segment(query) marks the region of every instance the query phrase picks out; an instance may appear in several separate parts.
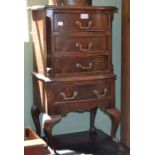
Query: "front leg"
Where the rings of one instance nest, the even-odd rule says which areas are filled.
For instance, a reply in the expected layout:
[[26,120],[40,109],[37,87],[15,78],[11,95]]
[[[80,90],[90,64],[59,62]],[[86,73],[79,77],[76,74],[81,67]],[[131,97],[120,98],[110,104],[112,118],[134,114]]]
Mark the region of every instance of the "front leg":
[[44,127],[44,133],[47,139],[47,143],[51,146],[53,146],[53,140],[52,133],[51,132],[54,125],[59,121],[60,121],[61,117],[60,115],[53,115],[49,117],[45,120],[44,119],[44,124],[43,129]]
[[89,129],[90,134],[91,134],[95,133],[96,135],[96,128],[94,124],[95,124],[95,120],[97,109],[98,108],[93,108],[95,109],[91,109],[90,112],[90,131]]
[[103,111],[109,115],[112,121],[111,135],[114,140],[116,140],[116,132],[121,119],[120,115],[120,111],[116,108],[111,108],[109,109],[102,109]]
[[40,124],[39,116],[41,112],[41,111],[36,105],[32,105],[31,110],[31,114],[36,128],[36,132],[40,137],[41,133],[41,129]]

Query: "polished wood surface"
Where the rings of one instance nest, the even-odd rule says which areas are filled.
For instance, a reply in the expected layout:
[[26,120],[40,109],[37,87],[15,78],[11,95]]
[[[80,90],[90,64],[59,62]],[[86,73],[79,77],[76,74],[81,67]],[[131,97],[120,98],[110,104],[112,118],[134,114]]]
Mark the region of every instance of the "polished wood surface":
[[[65,59],[64,57],[58,58],[55,61],[55,73],[58,78],[59,74],[67,74],[72,76],[74,72],[75,73],[80,73],[80,74],[84,72],[85,73],[89,72],[106,71],[108,70],[108,56],[106,55],[98,57],[91,57],[77,58],[73,57],[71,58],[67,58]],[[65,63],[65,67],[64,65]]]
[[[34,69],[33,75],[34,93],[34,103],[32,107],[32,114],[38,133],[40,132],[39,116],[40,112],[46,113],[49,117],[44,123],[44,131],[49,144],[53,145],[53,140],[51,132],[54,125],[60,121],[61,117],[72,111],[90,111],[90,133],[95,133],[96,129],[94,124],[97,108],[100,108],[112,118],[112,135],[115,139],[117,127],[120,121],[120,112],[115,107],[115,81],[116,77],[113,72],[112,55],[112,28],[113,14],[117,9],[114,7],[73,6],[47,6],[45,7],[32,9],[32,13],[34,26],[33,25],[34,31],[39,33],[37,33],[37,38],[45,38],[40,43],[40,48],[44,50],[42,43],[44,41],[47,49],[42,51],[37,50],[38,44],[35,43],[35,38],[34,40],[35,54],[39,54],[43,60],[46,58],[46,61],[36,61],[35,62],[34,66],[38,66],[38,70]],[[40,27],[36,26],[39,20],[43,23]],[[39,37],[40,33],[42,35],[44,31],[44,37]],[[37,56],[35,59],[40,60]],[[44,68],[45,72],[41,73]],[[36,33],[35,33],[34,38],[36,37]],[[39,66],[41,67],[39,71]]]
[[[80,36],[74,35],[59,36],[55,36],[55,41],[54,46],[56,53],[56,54],[60,52],[69,52],[69,54],[77,54],[83,53],[84,54],[100,54],[104,51],[108,53],[109,47],[109,41],[108,43],[109,35],[106,33],[100,33],[100,34],[93,35],[95,34],[84,35],[84,34]],[[98,52],[100,53],[95,53]]]
[[[54,25],[54,32],[65,32],[82,31],[104,31],[109,30],[110,27],[109,22],[109,15],[107,16],[106,14],[102,13],[97,13],[99,12],[93,13],[89,12],[90,19],[81,20],[80,15],[81,12],[72,12],[72,14],[68,13],[60,12],[54,15],[55,24]],[[63,27],[57,25],[59,21],[64,21],[64,23]]]
[[121,135],[121,140],[123,144],[129,147],[130,147],[130,0],[123,0],[122,3],[122,107],[121,105],[122,113],[122,118]]

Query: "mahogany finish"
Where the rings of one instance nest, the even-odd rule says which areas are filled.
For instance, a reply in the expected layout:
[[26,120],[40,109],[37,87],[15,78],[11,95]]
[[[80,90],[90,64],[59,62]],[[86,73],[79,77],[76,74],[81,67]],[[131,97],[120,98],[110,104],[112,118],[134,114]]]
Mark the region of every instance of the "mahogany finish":
[[39,114],[42,112],[48,114],[49,118],[44,123],[44,131],[48,141],[54,148],[51,131],[55,123],[59,122],[61,118],[71,111],[90,111],[90,133],[95,133],[96,129],[94,124],[97,108],[101,108],[105,112],[112,118],[112,135],[115,139],[116,134],[116,130],[120,121],[120,112],[115,107],[115,80],[116,76],[113,72],[112,57],[112,25],[113,15],[117,8],[113,7],[75,6],[43,6],[45,7],[32,8],[33,29],[34,61],[33,84],[34,89],[34,104],[32,107],[32,114],[38,134],[40,134]]

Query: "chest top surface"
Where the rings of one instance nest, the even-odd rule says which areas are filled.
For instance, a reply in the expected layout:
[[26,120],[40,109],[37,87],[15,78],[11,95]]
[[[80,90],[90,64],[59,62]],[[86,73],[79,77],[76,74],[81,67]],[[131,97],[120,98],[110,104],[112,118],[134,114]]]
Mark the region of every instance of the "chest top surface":
[[113,6],[61,6],[47,5],[42,5],[38,6],[32,6],[30,9],[34,11],[35,10],[45,10],[43,9],[47,10],[45,9],[60,10],[67,10],[65,11],[70,10],[93,10],[91,11],[95,10],[93,11],[97,10],[100,11],[98,10],[103,11],[114,11],[116,12],[118,10],[117,7]]

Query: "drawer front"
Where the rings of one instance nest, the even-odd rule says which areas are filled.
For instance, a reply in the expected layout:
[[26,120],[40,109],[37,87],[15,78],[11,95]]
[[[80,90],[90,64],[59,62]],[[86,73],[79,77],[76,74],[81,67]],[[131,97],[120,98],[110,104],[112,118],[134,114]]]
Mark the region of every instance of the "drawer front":
[[110,56],[106,55],[104,55],[99,57],[93,58],[74,58],[70,59],[66,58],[67,59],[61,58],[56,58],[55,61],[55,72],[56,74],[75,73],[83,73],[99,71],[108,71],[108,57]]
[[110,25],[109,21],[110,16],[106,13],[96,12],[92,13],[86,12],[87,13],[75,12],[66,13],[62,12],[64,13],[54,13],[54,32],[62,32],[79,31],[99,31],[108,30],[110,29]]
[[94,99],[104,99],[111,98],[113,97],[114,83],[114,79],[107,79],[105,80],[99,80],[89,83],[83,83],[73,84],[67,85],[55,86],[54,91],[55,95],[55,103],[58,102],[69,102],[78,101]]
[[110,46],[109,43],[110,43],[109,39],[109,35],[106,35],[102,36],[87,36],[77,37],[61,36],[56,36],[55,39],[54,48],[56,52],[83,52],[100,51],[108,51]]

